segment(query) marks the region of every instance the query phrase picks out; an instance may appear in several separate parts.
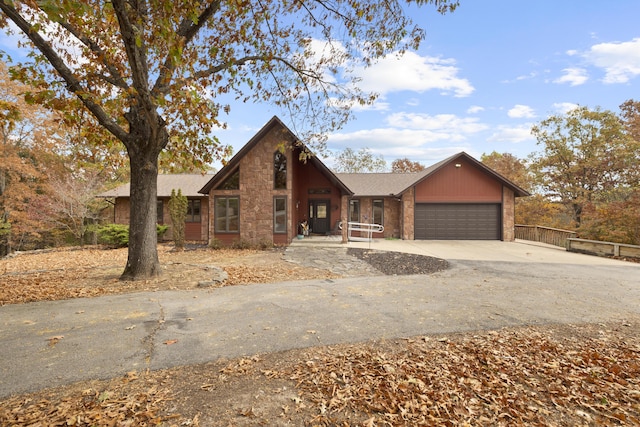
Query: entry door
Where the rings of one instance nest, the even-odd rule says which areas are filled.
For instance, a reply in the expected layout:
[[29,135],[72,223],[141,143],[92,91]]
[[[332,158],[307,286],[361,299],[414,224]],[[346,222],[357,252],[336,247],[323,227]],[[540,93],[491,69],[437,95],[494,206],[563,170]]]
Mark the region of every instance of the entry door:
[[326,200],[309,200],[309,224],[311,232],[317,234],[327,234],[330,230],[330,222],[329,213],[330,201]]

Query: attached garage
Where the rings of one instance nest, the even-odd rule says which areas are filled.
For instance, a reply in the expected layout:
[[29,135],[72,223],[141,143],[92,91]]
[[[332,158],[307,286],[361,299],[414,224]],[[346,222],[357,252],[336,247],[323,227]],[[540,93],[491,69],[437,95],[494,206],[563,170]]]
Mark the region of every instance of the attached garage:
[[420,240],[498,240],[502,239],[501,230],[501,205],[494,203],[475,204],[455,203],[417,203],[415,210],[415,239]]

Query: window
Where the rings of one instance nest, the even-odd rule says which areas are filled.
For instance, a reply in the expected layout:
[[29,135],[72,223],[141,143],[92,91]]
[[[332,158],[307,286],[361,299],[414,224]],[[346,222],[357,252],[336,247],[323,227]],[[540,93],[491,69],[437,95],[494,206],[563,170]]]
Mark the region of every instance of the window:
[[274,197],[274,226],[274,233],[287,233],[286,220],[286,197]]
[[235,233],[239,232],[239,197],[219,197],[215,199],[215,232],[226,232]]
[[360,222],[360,201],[358,200],[350,200],[349,203],[349,222]]
[[187,214],[185,222],[193,222],[197,223],[201,222],[201,200],[197,199],[189,199],[188,202]]
[[157,200],[157,224],[163,224],[163,201],[161,200]]
[[372,208],[373,212],[373,224],[377,224],[384,225],[384,207],[383,200],[379,199],[380,200],[373,200],[373,204]]
[[226,190],[235,190],[239,189],[239,169],[238,169],[230,175],[220,186],[219,189]]
[[286,189],[287,173],[286,156],[279,151],[274,152],[274,189]]

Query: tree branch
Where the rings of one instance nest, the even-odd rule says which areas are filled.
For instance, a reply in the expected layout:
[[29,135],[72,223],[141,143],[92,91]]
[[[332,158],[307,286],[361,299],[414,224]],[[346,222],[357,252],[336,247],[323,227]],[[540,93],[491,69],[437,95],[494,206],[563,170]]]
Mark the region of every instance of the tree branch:
[[125,50],[131,70],[133,85],[137,92],[139,101],[143,102],[145,110],[149,111],[155,109],[150,103],[150,97],[148,77],[148,69],[145,50],[145,43],[143,29],[131,22],[127,9],[127,0],[112,0],[112,5],[118,20]]
[[78,98],[96,118],[98,122],[127,146],[128,142],[128,133],[123,130],[104,110],[100,105],[93,101],[92,97],[87,95],[80,83],[72,71],[64,62],[47,41],[34,29],[30,23],[25,20],[15,8],[4,0],[0,0],[0,8],[11,21],[13,21],[43,54],[66,83],[69,90],[77,96]]
[[[183,48],[191,42],[195,36],[212,16],[220,9],[221,0],[217,0],[210,3],[199,16],[195,23],[187,17],[181,23],[177,32],[177,37],[183,37]],[[169,84],[175,70],[176,65],[170,55],[168,55],[162,67],[152,90],[151,94],[154,98],[167,93],[170,86]]]
[[111,77],[101,76],[107,82],[126,91],[129,87],[129,86],[120,74],[117,68],[112,64],[108,62],[106,54],[100,46],[88,37],[80,33],[78,29],[74,27],[68,22],[61,20],[57,22],[57,23],[68,31],[93,52],[97,55],[100,61],[110,73]]

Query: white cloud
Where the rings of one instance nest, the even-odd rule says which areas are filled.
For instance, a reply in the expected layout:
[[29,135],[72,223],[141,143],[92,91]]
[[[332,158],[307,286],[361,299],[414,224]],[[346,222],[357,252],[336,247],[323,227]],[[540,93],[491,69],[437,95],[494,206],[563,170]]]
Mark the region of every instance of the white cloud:
[[558,78],[553,81],[555,83],[562,84],[567,83],[572,86],[576,86],[584,84],[588,79],[587,71],[582,68],[567,68],[563,69],[564,75]]
[[475,114],[483,111],[486,109],[483,107],[474,105],[474,106],[469,107],[466,112],[468,113],[466,114]]
[[625,83],[636,76],[640,75],[640,37],[627,42],[613,43],[602,43],[594,45],[584,56],[589,63],[605,71],[604,83],[612,84],[617,83]]
[[426,114],[404,113],[394,113],[387,117],[387,123],[391,126],[397,128],[443,132],[447,134],[459,134],[457,133],[468,134],[475,133],[486,129],[486,125],[479,122],[477,118],[461,118],[452,114],[440,114],[433,116]]
[[563,114],[565,114],[572,110],[579,107],[579,105],[574,103],[564,102],[562,103],[556,103],[552,104],[553,109],[558,113]]
[[517,104],[507,112],[507,115],[512,118],[532,118],[536,117],[534,110],[530,107],[525,105]]
[[359,86],[366,91],[376,92],[383,95],[392,92],[405,91],[423,92],[431,90],[438,90],[447,94],[452,93],[456,97],[467,97],[475,90],[468,80],[457,76],[459,70],[455,65],[455,60],[419,55],[413,52],[407,52],[402,56],[390,55],[368,68],[360,67],[356,68],[354,74],[362,78]]
[[420,99],[418,98],[412,98],[408,100],[407,100],[406,104],[409,106],[413,106],[414,107],[420,105]]
[[519,143],[527,141],[531,141],[534,139],[531,133],[532,123],[528,123],[517,126],[498,126],[495,131],[487,140],[491,142],[498,142]]
[[521,75],[516,77],[516,81],[520,81],[532,79],[538,76],[538,73],[534,71],[528,74],[524,75]]
[[447,114],[436,115],[404,113],[395,113],[386,118],[386,122],[388,126],[347,132],[334,133],[328,137],[328,144],[331,149],[340,150],[346,147],[367,147],[375,154],[380,154],[389,162],[398,158],[408,157],[415,161],[428,165],[461,151],[471,151],[467,143],[470,137],[488,129],[486,125],[480,122],[475,118],[468,118]]

